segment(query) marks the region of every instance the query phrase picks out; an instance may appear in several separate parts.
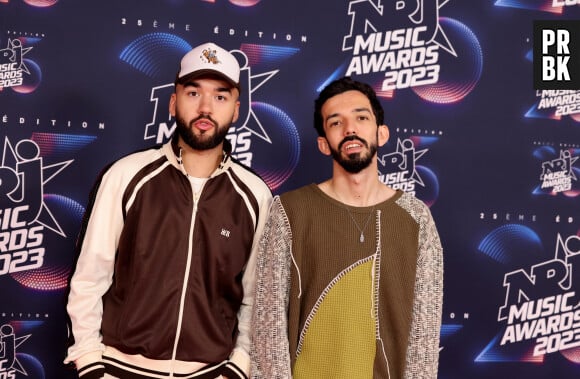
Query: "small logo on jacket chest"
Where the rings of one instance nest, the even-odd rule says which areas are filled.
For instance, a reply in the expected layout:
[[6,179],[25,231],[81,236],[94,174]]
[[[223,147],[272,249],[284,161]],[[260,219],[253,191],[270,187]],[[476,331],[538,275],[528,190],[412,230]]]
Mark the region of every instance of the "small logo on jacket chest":
[[229,230],[222,228],[220,234],[225,237],[228,238],[230,237],[230,232],[231,234],[230,230]]

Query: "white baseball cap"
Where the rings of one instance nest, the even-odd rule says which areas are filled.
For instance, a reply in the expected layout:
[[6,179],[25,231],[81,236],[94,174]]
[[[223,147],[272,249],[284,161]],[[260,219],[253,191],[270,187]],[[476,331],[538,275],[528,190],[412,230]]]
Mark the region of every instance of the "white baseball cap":
[[177,82],[182,82],[184,78],[188,80],[205,74],[216,74],[222,77],[234,87],[239,88],[240,67],[238,61],[230,52],[215,44],[207,42],[194,48],[183,57],[180,64],[180,69],[177,76]]

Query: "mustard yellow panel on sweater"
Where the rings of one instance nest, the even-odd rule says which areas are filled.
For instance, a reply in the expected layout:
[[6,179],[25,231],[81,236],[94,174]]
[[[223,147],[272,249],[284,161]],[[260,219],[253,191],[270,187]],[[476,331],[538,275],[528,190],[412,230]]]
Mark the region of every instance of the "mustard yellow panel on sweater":
[[303,339],[301,352],[297,357],[294,369],[294,379],[319,379],[323,378],[342,379],[373,379],[373,364],[376,350],[375,325],[372,302],[373,298],[372,260],[358,266],[347,272],[336,281],[318,305],[318,308],[312,316]]

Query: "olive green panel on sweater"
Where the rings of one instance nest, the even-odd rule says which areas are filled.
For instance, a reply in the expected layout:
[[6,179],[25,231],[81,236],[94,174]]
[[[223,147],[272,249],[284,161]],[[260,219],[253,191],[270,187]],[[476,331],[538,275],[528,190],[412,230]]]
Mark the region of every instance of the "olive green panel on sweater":
[[294,379],[318,379],[327,377],[330,372],[333,379],[364,379],[373,377],[373,364],[376,347],[376,330],[373,312],[373,284],[372,280],[373,260],[367,260],[367,262],[359,265],[341,275],[326,292],[317,305],[310,316],[302,341],[301,353],[297,356],[294,372]]

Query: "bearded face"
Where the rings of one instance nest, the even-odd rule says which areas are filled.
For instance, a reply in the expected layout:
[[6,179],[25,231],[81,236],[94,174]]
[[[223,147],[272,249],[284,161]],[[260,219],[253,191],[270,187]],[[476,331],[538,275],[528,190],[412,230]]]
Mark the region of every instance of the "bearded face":
[[[208,150],[216,147],[224,141],[230,126],[231,122],[227,125],[221,125],[209,115],[201,115],[187,122],[179,111],[179,110],[176,106],[176,113],[175,117],[177,126],[176,131],[184,142],[194,150]],[[199,130],[196,134],[194,124],[201,120],[212,123],[214,127],[208,130]]]
[[[365,140],[355,135],[351,135],[346,137],[341,141],[336,149],[329,145],[329,147],[332,156],[336,162],[348,172],[353,173],[357,173],[368,167],[371,163],[374,155],[376,154],[378,147],[376,141],[370,144]],[[340,153],[343,147],[346,143],[357,140],[367,148],[366,153],[358,153],[346,154]]]

